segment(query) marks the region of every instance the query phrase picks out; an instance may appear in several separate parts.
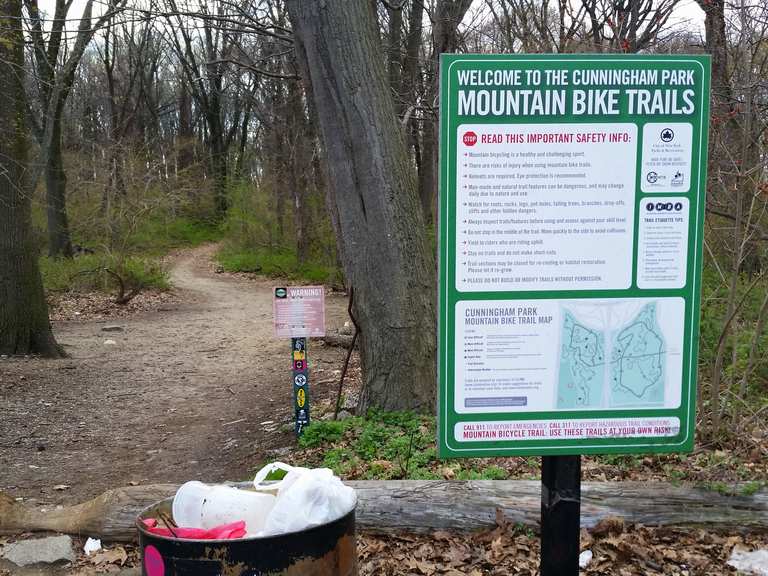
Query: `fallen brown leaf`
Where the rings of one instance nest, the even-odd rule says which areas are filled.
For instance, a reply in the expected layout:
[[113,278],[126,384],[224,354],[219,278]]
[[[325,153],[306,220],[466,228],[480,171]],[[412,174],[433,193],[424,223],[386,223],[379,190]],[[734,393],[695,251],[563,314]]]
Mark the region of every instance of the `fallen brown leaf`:
[[598,522],[595,527],[591,531],[592,535],[598,537],[603,537],[612,534],[621,534],[625,528],[624,521],[622,518],[614,517],[606,517]]
[[128,559],[128,555],[126,551],[123,547],[120,546],[109,549],[104,549],[89,556],[89,560],[95,565],[108,564],[118,564],[122,567]]

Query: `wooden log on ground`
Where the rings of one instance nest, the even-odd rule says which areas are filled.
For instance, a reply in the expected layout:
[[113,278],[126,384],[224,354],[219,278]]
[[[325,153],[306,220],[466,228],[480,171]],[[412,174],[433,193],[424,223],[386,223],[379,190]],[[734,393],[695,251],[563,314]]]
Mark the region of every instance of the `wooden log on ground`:
[[[501,509],[507,521],[537,528],[540,518],[541,502],[539,481],[406,481],[348,482],[357,489],[360,502],[357,514],[358,523],[365,529],[389,531],[419,531],[439,529],[476,530],[496,525],[496,509]],[[627,523],[688,527],[700,526],[715,530],[768,531],[768,491],[764,490],[750,496],[730,496],[690,486],[674,486],[661,482],[586,482],[582,484],[581,527],[591,528],[606,517],[619,517]]]
[[[354,481],[346,483],[356,489],[359,497],[357,519],[360,530],[393,533],[441,530],[477,530],[495,526],[498,508],[509,522],[536,528],[540,518],[540,483],[536,481]],[[586,482],[582,486],[581,525],[590,529],[606,517],[618,517],[626,522],[657,526],[700,527],[718,531],[768,531],[768,491],[764,490],[749,496],[730,496],[690,486],[675,486],[659,482]],[[166,484],[117,488],[83,504],[42,512],[0,494],[0,533],[13,534],[28,531],[54,531],[102,538],[109,541],[131,541],[135,536],[133,521],[142,509],[173,494],[177,486]]]
[[48,531],[96,537],[109,541],[130,541],[136,538],[134,523],[137,516],[140,511],[158,501],[172,496],[179,486],[171,484],[155,484],[142,486],[127,487],[110,490],[91,500],[77,505],[58,508],[46,507],[44,512],[39,508],[30,507],[18,502],[0,492],[0,534],[12,534],[30,531]]

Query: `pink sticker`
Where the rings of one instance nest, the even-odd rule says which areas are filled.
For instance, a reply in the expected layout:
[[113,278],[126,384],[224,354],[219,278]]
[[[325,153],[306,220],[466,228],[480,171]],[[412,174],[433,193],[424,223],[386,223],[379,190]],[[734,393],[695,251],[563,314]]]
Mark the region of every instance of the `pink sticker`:
[[147,545],[144,550],[144,565],[147,576],[164,576],[165,568],[163,558],[157,548],[152,545]]

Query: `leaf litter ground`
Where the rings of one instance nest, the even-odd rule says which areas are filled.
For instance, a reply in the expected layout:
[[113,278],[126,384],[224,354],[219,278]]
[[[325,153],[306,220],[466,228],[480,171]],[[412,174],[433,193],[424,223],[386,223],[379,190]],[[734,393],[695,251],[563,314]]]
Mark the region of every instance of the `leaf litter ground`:
[[[330,464],[345,478],[538,478],[538,458],[514,458],[440,462],[434,455],[434,420],[396,414],[387,425],[385,415],[367,424],[357,417],[344,424],[324,422],[314,430],[335,433],[297,451],[288,432],[268,433],[268,441],[241,452],[236,467],[230,462],[207,461],[204,469],[217,469],[226,478],[239,479],[261,465],[259,457],[317,466]],[[501,574],[537,574],[539,543],[536,534],[504,523],[489,531],[473,534],[440,532],[424,535],[401,534],[396,537],[363,533],[358,538],[361,575]],[[40,421],[26,419],[33,429],[22,441],[0,445],[17,471],[21,463],[30,473],[5,477],[6,488],[19,476],[12,490],[39,504],[82,500],[110,487],[91,482],[86,468],[79,477],[71,466],[59,466],[61,478],[52,478],[40,459],[55,456],[56,443],[44,441],[60,412],[62,422],[90,421],[93,402],[72,399],[67,410],[59,399],[62,389],[50,391],[35,360],[6,361],[0,383],[6,407],[40,414]],[[582,573],[606,575],[675,574],[723,575],[736,573],[726,562],[735,547],[751,549],[768,547],[766,536],[628,526],[582,533],[582,548],[592,550],[594,559]],[[700,446],[692,455],[607,456],[583,459],[583,480],[669,480],[708,486],[726,492],[731,482],[749,482],[755,491],[768,481],[768,440],[763,426],[755,426],[720,447]],[[126,308],[115,307],[103,296],[75,296],[54,302],[56,320],[91,327],[88,337],[99,342],[109,336],[100,331],[101,323],[139,315],[169,315],[169,322],[158,334],[172,336],[173,343],[182,342],[187,330],[193,331],[212,321],[219,310],[186,326],[170,319],[175,312],[189,310],[188,298],[172,294],[147,292]],[[324,351],[316,359],[315,417],[331,414],[344,350]],[[108,549],[96,558],[82,558],[65,570],[70,574],[117,573],[138,563],[136,549],[129,546]],[[179,445],[177,461],[163,459],[162,471],[169,481],[179,481],[201,472],[197,454],[185,454]],[[169,432],[162,415],[144,419],[159,454],[177,433]],[[354,406],[361,387],[359,359],[355,353],[344,389],[344,407]],[[76,439],[88,443],[98,431],[81,422],[62,453],[63,463],[77,455]],[[260,430],[249,429],[242,438],[216,434],[215,439],[223,443],[225,456],[229,445],[258,445]],[[69,339],[76,338],[74,359],[63,361],[56,371],[65,374],[79,372],[77,348],[82,346],[79,331],[73,329]],[[133,428],[131,447],[141,447],[134,469],[146,468],[148,452],[137,441],[138,428]],[[222,284],[206,286],[214,275],[198,268],[196,280],[218,296]],[[221,378],[222,401],[239,396],[246,382],[227,387]],[[234,412],[226,418],[212,418],[205,425],[219,430],[242,415]],[[109,477],[117,486],[139,474],[123,469]],[[112,363],[117,372],[129,371],[138,357]],[[177,372],[161,370],[163,379],[178,378],[181,390],[189,380]],[[290,421],[280,415],[261,427],[268,431]],[[182,409],[163,403],[161,414],[172,417]],[[285,398],[265,408],[279,413]],[[117,437],[106,444],[99,442],[97,449],[109,451]],[[206,350],[206,358],[214,362],[221,353]],[[14,405],[14,391],[26,391],[17,397],[24,404]],[[156,481],[148,475],[139,475],[140,483]],[[29,394],[39,386],[41,394],[30,401]],[[123,411],[130,397],[120,397],[119,402]],[[89,411],[86,417],[78,418],[77,409]],[[268,371],[276,381],[280,369]],[[102,388],[89,387],[85,392],[92,394]],[[102,411],[106,403],[94,396]],[[54,484],[68,487],[58,492]],[[389,441],[378,441],[383,434]]]

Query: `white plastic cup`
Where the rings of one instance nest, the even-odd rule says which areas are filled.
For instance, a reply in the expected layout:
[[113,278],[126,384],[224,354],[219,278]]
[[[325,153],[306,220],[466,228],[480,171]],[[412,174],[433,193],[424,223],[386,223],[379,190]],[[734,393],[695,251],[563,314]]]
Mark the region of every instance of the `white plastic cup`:
[[174,520],[179,526],[194,528],[208,529],[238,521],[245,521],[247,533],[254,534],[263,528],[268,514],[274,506],[276,498],[270,494],[238,489],[233,487],[218,485],[211,486],[195,481],[190,481],[181,486],[175,495],[172,508]]
[[172,513],[175,523],[179,526],[193,528],[201,528],[201,513],[202,503],[211,491],[211,486],[198,481],[188,481],[179,488],[176,493],[172,505]]

